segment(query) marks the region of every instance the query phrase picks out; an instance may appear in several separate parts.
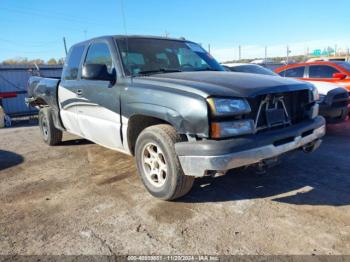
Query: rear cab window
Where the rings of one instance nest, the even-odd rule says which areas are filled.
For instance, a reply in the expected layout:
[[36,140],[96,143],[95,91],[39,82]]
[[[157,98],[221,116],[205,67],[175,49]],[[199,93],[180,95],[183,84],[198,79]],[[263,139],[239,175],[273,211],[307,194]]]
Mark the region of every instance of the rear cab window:
[[79,66],[85,49],[85,45],[76,45],[71,48],[67,57],[62,74],[62,79],[65,80],[75,80],[78,78]]
[[303,78],[304,76],[305,66],[300,66],[302,67],[296,67],[287,69],[278,73],[280,76],[285,77],[286,77]]

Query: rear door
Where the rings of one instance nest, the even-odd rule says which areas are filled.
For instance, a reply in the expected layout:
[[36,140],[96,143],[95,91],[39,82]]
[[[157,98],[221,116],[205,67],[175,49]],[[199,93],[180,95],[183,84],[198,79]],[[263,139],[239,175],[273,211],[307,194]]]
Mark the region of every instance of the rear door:
[[80,100],[79,93],[79,80],[80,70],[79,70],[85,48],[85,45],[76,45],[71,48],[69,53],[65,62],[64,68],[61,79],[62,79],[58,88],[58,98],[60,109],[60,114],[63,124],[67,131],[74,134],[81,136],[82,135],[78,124],[77,117],[77,109],[76,107]]
[[[77,114],[79,127],[84,137],[106,147],[117,150],[122,150],[121,133],[121,126],[119,92],[118,85],[117,83],[111,83],[110,81],[81,79],[80,84],[80,96],[82,97],[83,101],[77,104]],[[106,40],[96,40],[89,45],[83,65],[83,66],[87,64],[105,64],[110,74],[115,70],[116,61],[114,61],[111,50],[114,47]]]

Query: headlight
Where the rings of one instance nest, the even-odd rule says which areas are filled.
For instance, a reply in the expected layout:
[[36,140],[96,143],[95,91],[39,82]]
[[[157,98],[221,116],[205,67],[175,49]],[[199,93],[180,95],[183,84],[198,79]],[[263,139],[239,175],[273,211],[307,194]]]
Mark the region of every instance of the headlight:
[[320,97],[319,93],[316,87],[314,86],[313,85],[311,92],[312,90],[312,95],[313,101],[317,101],[321,98]]
[[323,95],[319,94],[319,100],[318,98],[317,102],[321,103],[325,100],[326,96],[327,95]]
[[211,125],[211,137],[216,139],[220,138],[224,138],[231,137],[239,135],[250,134],[254,133],[254,121],[252,120],[236,120],[238,121],[222,122],[213,122]]
[[216,116],[234,115],[250,113],[251,109],[249,104],[246,100],[242,99],[217,98],[209,98],[208,101],[212,113]]

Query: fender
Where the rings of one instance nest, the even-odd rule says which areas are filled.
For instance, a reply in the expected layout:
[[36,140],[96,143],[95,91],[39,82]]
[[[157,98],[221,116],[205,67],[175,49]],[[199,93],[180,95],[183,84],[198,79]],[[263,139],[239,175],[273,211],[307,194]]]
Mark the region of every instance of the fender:
[[[176,110],[172,108],[160,105],[140,102],[129,103],[127,107],[129,112],[133,112],[126,117],[130,120],[133,116],[140,115],[156,118],[164,121],[169,123],[176,129],[177,133],[182,134],[191,135],[195,135],[199,137],[209,137],[209,132],[207,110],[207,105],[204,103],[195,103],[189,104],[183,101]],[[193,111],[197,111],[197,114],[193,114]],[[191,107],[195,107],[192,111]]]
[[36,77],[31,77],[29,81],[28,98],[26,99],[27,103],[38,108],[47,106],[50,107],[50,112],[52,116],[54,123],[55,127],[65,132],[65,129],[60,118],[59,112],[58,97],[58,88],[60,81],[59,79],[48,78]]

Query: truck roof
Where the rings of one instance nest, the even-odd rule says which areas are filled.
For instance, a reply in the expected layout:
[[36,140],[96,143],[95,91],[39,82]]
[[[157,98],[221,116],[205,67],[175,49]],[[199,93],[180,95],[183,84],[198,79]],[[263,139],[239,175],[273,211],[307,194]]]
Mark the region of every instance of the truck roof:
[[76,43],[73,45],[72,46],[90,42],[90,41],[100,39],[112,38],[117,39],[124,39],[129,38],[127,39],[136,38],[151,39],[168,40],[184,42],[191,42],[193,41],[189,41],[182,37],[180,38],[172,38],[159,36],[143,35],[105,35],[103,36],[95,37],[87,40]]

